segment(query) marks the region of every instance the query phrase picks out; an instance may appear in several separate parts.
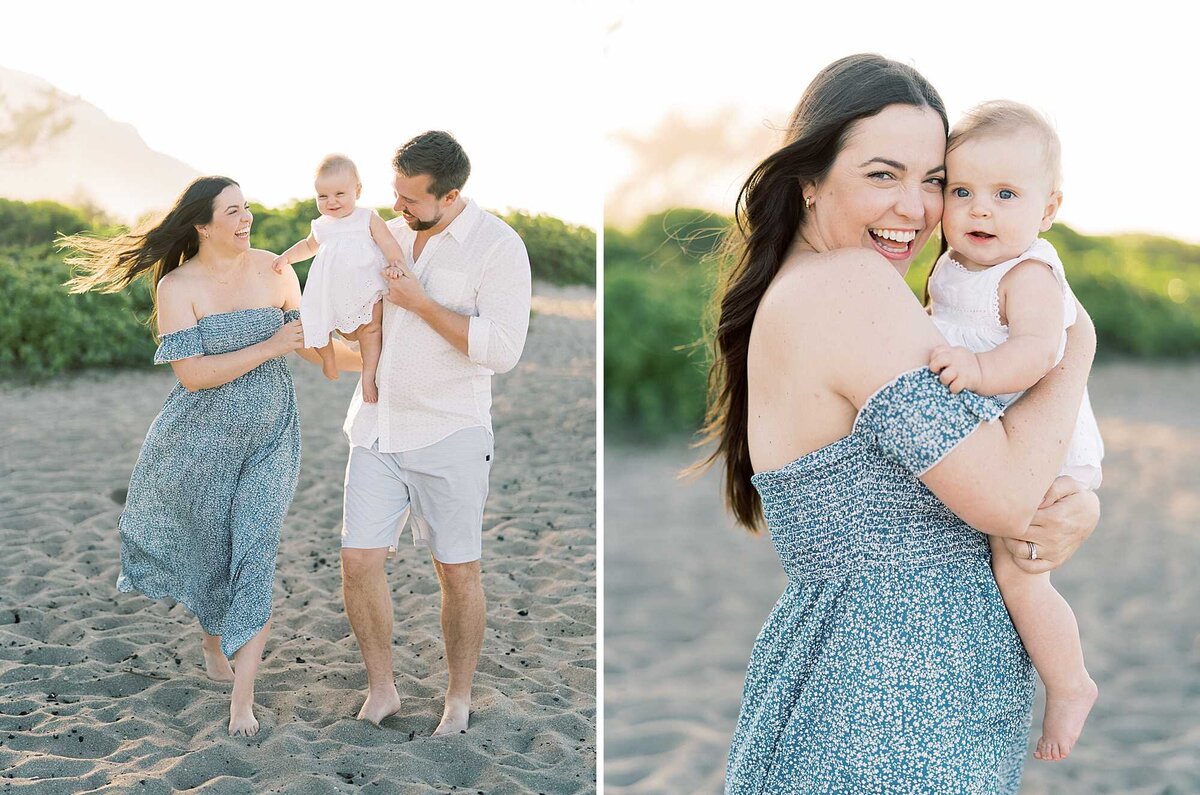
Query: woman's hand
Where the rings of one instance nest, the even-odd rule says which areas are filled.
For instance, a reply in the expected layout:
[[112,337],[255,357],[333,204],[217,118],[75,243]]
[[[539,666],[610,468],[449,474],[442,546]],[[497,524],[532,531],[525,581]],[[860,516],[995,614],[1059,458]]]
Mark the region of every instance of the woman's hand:
[[283,325],[268,341],[277,351],[276,356],[282,356],[295,350],[304,348],[304,335],[301,320],[294,320]]
[[[1026,537],[1022,539],[1003,538],[1003,542],[1019,568],[1028,573],[1037,574],[1050,571],[1062,565],[1090,535],[1098,523],[1100,515],[1099,501],[1094,492],[1086,489],[1079,482],[1068,476],[1060,476],[1053,483],[1035,514]],[[1028,541],[1036,545],[1037,559],[1031,561]]]

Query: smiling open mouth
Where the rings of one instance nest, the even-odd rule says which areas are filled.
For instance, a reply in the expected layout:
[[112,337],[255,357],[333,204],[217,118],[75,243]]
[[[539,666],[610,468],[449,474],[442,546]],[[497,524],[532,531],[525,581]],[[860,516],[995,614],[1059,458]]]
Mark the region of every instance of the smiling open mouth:
[[886,257],[890,259],[902,259],[908,257],[911,253],[917,234],[916,230],[878,229],[873,228],[868,230],[876,249]]

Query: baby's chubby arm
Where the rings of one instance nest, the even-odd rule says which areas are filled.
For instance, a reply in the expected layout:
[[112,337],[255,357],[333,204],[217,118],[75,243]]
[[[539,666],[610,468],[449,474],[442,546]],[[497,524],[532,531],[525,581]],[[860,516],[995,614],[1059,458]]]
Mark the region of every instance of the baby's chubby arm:
[[373,213],[370,220],[370,232],[373,240],[380,249],[389,265],[387,270],[388,278],[400,278],[401,271],[398,266],[406,264],[403,253],[398,243],[381,217]]
[[1048,266],[1038,260],[1025,260],[1005,275],[998,286],[1009,330],[1009,339],[990,351],[977,354],[961,347],[940,346],[932,351],[929,367],[954,394],[967,389],[986,396],[1022,391],[1031,387],[1054,366],[1063,327],[1062,288]]
[[311,232],[309,236],[290,247],[285,252],[274,259],[272,266],[276,273],[282,273],[283,268],[315,256],[319,248],[319,244]]

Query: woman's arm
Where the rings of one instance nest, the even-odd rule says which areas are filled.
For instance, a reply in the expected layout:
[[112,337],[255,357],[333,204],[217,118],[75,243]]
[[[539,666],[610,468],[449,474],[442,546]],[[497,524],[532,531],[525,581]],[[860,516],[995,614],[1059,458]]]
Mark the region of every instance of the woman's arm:
[[[1024,538],[1037,508],[1060,467],[1073,429],[1095,348],[1095,333],[1089,318],[1083,311],[1069,333],[1066,353],[1061,363],[1008,409],[1001,421],[981,424],[939,462],[919,477],[956,515],[978,529],[991,535]],[[823,346],[830,361],[820,364],[830,375],[831,387],[859,409],[871,395],[903,372],[925,366],[932,350],[945,342],[890,262],[855,249],[827,260],[831,277],[821,296],[827,302],[821,316],[837,344]]]
[[[1098,524],[1100,516],[1100,504],[1097,495],[1069,476],[1060,476],[1051,485],[1024,536],[1020,539],[1002,538],[1004,545],[1018,567],[1029,573],[1037,574],[1052,570],[1068,559],[1091,534]],[[1030,560],[1027,540],[1037,544],[1038,559]]]
[[[214,355],[203,355],[171,362],[172,369],[182,385],[190,391],[217,387],[236,379],[268,360],[284,355],[295,347],[304,345],[301,324],[297,321],[285,325],[269,339],[236,351]],[[164,335],[194,326],[198,323],[188,294],[182,288],[186,286],[168,276],[161,280],[157,288],[158,304],[158,319],[160,334]]]

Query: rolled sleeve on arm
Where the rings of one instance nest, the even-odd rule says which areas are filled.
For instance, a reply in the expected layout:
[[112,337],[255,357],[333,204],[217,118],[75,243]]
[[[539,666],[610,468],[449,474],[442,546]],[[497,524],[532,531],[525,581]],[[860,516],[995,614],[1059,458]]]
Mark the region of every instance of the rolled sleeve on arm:
[[523,350],[528,329],[531,299],[531,279],[528,255],[522,240],[514,234],[499,243],[488,255],[477,296],[478,315],[469,318],[468,341],[468,356],[471,361],[498,373],[507,372],[515,366]]

